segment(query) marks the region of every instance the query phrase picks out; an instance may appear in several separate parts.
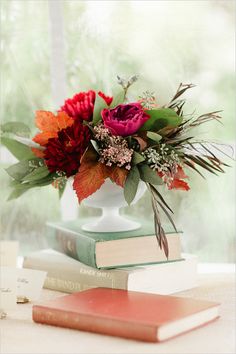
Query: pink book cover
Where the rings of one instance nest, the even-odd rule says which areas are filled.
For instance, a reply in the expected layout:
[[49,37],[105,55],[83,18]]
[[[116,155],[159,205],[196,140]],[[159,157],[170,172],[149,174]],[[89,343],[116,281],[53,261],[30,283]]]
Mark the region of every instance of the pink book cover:
[[157,342],[165,340],[203,325],[219,317],[219,304],[214,302],[205,301],[179,297],[144,293],[124,290],[101,288],[96,288],[60,297],[43,304],[37,304],[33,306],[33,320],[39,323],[104,334],[146,341]]

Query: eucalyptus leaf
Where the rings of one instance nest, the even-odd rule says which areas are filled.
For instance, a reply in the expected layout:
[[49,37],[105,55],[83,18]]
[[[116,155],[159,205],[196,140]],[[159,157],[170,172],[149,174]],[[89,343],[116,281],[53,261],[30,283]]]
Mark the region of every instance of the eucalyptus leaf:
[[12,122],[8,122],[4,124],[1,125],[1,131],[4,133],[12,133],[19,136],[28,137],[30,136],[30,130],[28,126],[21,122],[14,121]]
[[30,147],[15,140],[10,138],[5,137],[1,137],[1,144],[5,146],[18,160],[25,160],[30,158],[34,158],[35,156],[31,150],[31,148]]
[[[39,180],[29,181],[31,182],[27,182],[15,181],[17,180],[12,181],[10,185],[13,187],[13,190],[8,198],[9,201],[15,199],[19,197],[28,190],[32,188],[39,187],[47,186],[53,182],[53,176],[54,178],[55,174],[49,174],[49,175]],[[62,191],[59,192],[62,193]]]
[[52,175],[53,174],[51,174],[46,177],[42,178],[38,180],[29,181],[25,182],[17,182],[19,183],[12,186],[17,189],[22,189],[26,188],[27,189],[37,187],[41,187],[46,186],[50,184],[54,181]]
[[51,174],[47,175],[47,176],[36,180],[32,180],[28,182],[29,185],[34,187],[38,187],[45,186],[51,184],[54,180],[54,174]]
[[148,133],[147,131],[147,137],[154,141],[159,142],[162,138],[162,136],[154,132],[149,131]]
[[138,168],[135,165],[130,171],[127,177],[124,188],[124,195],[126,202],[130,205],[135,197],[140,179],[140,176]]
[[132,164],[135,165],[136,165],[146,160],[145,159],[140,153],[139,153],[135,151],[134,152],[132,158]]
[[[22,195],[24,193],[30,189],[34,187],[35,186],[28,184],[30,183],[24,183],[18,182],[16,183],[15,183],[12,191],[8,198],[8,201],[15,199],[16,199]],[[16,182],[15,180],[14,182]]]
[[7,200],[10,201],[15,199],[19,197],[29,189],[27,188],[25,189],[14,189],[10,194]]
[[20,185],[21,185],[20,181],[18,181],[14,179],[12,179],[11,181],[10,179],[9,186],[9,187],[16,188]]
[[28,174],[30,173],[32,169],[32,165],[34,165],[36,166],[43,161],[43,159],[36,157],[26,160],[22,160],[17,163],[12,165],[7,168],[6,169],[6,173],[7,171],[8,175],[15,179],[15,180],[20,181]]
[[60,200],[65,190],[66,184],[65,182],[64,184],[60,185],[58,189],[59,194],[59,198]]
[[163,180],[158,176],[157,171],[151,169],[148,165],[144,164],[143,164],[139,166],[139,170],[141,179],[145,182],[155,185],[159,185],[163,184]]
[[41,179],[49,175],[50,172],[46,166],[41,166],[35,169],[24,177],[23,180],[24,181],[28,181],[28,182],[32,181],[36,181]]
[[171,127],[176,127],[180,125],[182,121],[183,118],[177,115],[177,113],[173,110],[169,108],[161,108],[163,109],[146,110],[146,112],[150,117],[144,124],[141,128],[140,130],[143,131],[158,131],[168,126]]
[[102,119],[101,115],[101,111],[105,108],[109,108],[108,107],[105,101],[98,95],[96,95],[95,106],[94,105],[93,120],[93,124],[95,125]]
[[12,165],[6,169],[6,171],[10,177],[14,178],[15,180],[20,181],[29,173],[31,169],[29,165],[29,161],[27,160],[23,160],[17,163]]
[[33,185],[32,187],[29,183],[25,182],[23,183],[19,181],[14,180],[10,185],[13,189],[21,190],[25,189],[23,190],[26,190],[33,187]]
[[116,91],[113,95],[113,100],[110,106],[109,107],[110,109],[114,108],[120,104],[123,104],[124,102],[125,97],[125,93],[122,89],[122,91],[118,90],[120,91]]

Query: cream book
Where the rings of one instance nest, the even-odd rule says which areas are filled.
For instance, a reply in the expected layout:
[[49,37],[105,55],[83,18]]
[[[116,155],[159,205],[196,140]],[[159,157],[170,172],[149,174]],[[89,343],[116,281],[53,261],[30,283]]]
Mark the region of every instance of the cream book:
[[182,254],[182,260],[174,262],[169,262],[151,265],[111,269],[107,270],[103,270],[95,269],[54,250],[48,249],[35,252],[25,257],[23,267],[45,271],[47,272],[47,277],[44,284],[44,288],[70,293],[96,287],[102,287],[128,290],[141,291],[149,293],[170,294],[186,290],[197,286],[197,256],[186,254]]

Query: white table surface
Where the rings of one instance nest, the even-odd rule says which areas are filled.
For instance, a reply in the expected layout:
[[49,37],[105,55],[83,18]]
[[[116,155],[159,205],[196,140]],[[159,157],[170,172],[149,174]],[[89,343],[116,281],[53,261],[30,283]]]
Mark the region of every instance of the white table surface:
[[[221,318],[208,325],[163,343],[148,343],[96,334],[79,331],[48,326],[34,323],[31,318],[32,304],[27,304],[17,305],[17,310],[5,319],[0,321],[0,338],[1,342],[0,349],[0,353],[58,353],[81,353],[85,354],[98,353],[104,354],[123,353],[143,353],[168,354],[172,353],[181,354],[199,354],[201,353],[212,354],[222,353],[227,354],[236,352],[235,341],[235,277],[234,273],[219,273],[215,274],[211,272],[207,274],[199,274],[199,285],[197,288],[176,294],[180,296],[193,297],[197,299],[201,299],[217,301],[221,303]],[[64,294],[48,290],[43,290],[40,301],[54,298]]]

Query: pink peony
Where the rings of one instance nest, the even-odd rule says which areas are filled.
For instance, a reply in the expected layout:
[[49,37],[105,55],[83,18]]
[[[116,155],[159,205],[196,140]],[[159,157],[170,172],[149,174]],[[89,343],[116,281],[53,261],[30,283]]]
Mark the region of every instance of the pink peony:
[[127,104],[121,104],[113,109],[104,109],[101,113],[105,127],[109,129],[113,135],[126,136],[132,135],[137,132],[142,125],[149,119],[149,115],[145,113],[140,103],[131,103]]

